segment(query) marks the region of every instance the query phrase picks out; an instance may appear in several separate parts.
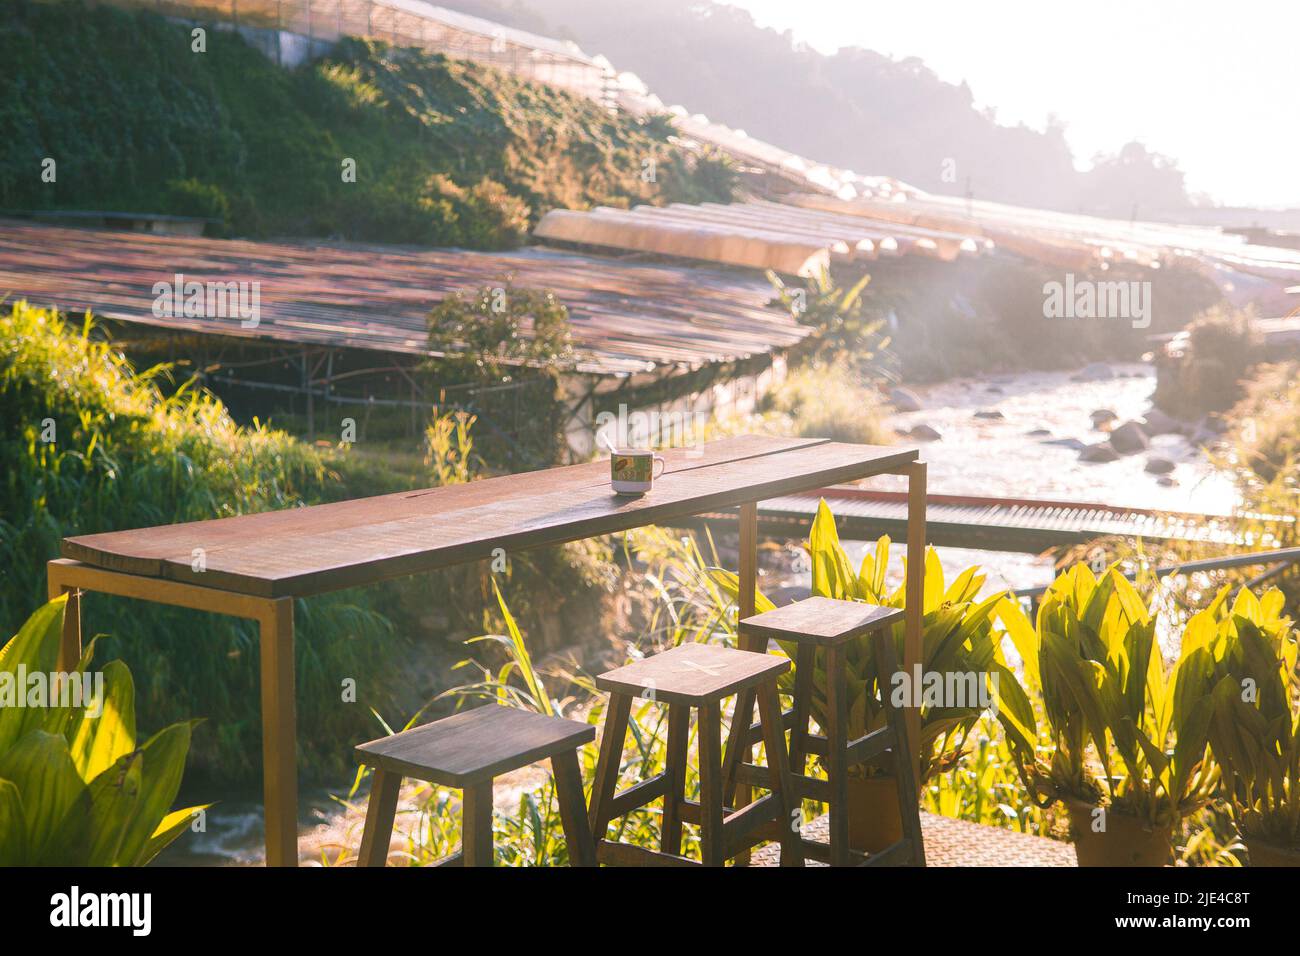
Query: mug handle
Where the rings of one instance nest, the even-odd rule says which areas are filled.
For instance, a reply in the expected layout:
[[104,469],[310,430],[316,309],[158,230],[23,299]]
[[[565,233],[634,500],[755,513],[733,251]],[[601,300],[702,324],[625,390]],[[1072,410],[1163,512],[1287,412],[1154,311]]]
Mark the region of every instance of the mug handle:
[[[660,456],[657,455],[653,456],[652,471],[652,480],[656,478],[662,477],[666,470],[666,459]],[[653,474],[653,463],[657,463],[663,466],[658,475]]]

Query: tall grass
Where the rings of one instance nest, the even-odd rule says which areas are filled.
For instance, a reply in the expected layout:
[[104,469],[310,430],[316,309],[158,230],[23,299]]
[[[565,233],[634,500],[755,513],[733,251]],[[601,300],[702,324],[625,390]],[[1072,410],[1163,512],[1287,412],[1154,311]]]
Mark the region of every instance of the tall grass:
[[[166,396],[159,386],[169,371],[161,366],[140,372],[96,332],[90,320],[73,325],[56,313],[17,302],[0,315],[0,456],[6,464],[0,488],[0,630],[13,631],[45,597],[45,561],[57,556],[63,536],[227,516],[299,505],[327,497],[338,480],[331,456],[263,425],[237,426],[219,401],[204,391],[183,387]],[[219,775],[229,784],[254,778],[260,766],[257,626],[246,621],[91,594],[83,612],[88,633],[108,633],[108,649],[132,667],[142,711],[160,726],[198,714],[210,718],[195,734],[191,767],[197,773]],[[347,592],[296,603],[296,625],[302,764],[323,772],[341,767],[351,742],[369,731],[367,706],[392,706],[397,701],[382,675],[396,673],[398,641],[390,624],[365,595]],[[358,681],[358,703],[343,703],[341,689],[345,677]]]

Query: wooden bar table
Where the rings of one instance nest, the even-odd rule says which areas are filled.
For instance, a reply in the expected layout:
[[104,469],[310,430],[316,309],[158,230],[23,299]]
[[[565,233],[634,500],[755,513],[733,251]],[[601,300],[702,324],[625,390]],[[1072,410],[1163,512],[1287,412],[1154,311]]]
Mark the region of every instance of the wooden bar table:
[[62,557],[48,563],[49,597],[68,594],[60,666],[71,670],[81,654],[80,594],[98,592],[250,619],[259,625],[266,851],[268,866],[297,865],[297,791],[293,600],[491,557],[497,549],[512,553],[738,507],[740,512],[740,617],[753,614],[757,566],[757,503],[764,499],[887,473],[906,475],[909,481],[906,644],[903,665],[909,669],[920,657],[924,554],[925,467],[914,448],[869,446],[820,440],[745,436],[706,443],[701,449],[668,449],[666,469],[649,494],[635,499],[612,494],[606,460],[423,490],[228,518],[67,538],[62,542]]

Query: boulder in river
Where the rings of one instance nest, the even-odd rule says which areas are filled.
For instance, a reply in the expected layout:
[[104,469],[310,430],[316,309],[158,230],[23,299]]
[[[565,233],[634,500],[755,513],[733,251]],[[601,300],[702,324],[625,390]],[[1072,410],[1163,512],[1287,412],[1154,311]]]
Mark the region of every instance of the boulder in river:
[[889,398],[895,409],[900,412],[910,412],[919,411],[922,407],[919,397],[909,390],[901,387],[896,387],[890,390]]
[[1080,453],[1080,460],[1085,462],[1104,463],[1116,461],[1121,457],[1109,441],[1105,441],[1084,447]]
[[1217,435],[1222,435],[1227,433],[1230,427],[1227,421],[1220,415],[1216,413],[1209,413],[1200,421],[1200,428],[1205,431]]
[[1140,422],[1145,433],[1149,436],[1183,433],[1187,426],[1183,423],[1157,408],[1152,407],[1146,414]]
[[1050,437],[1051,431],[1045,428],[1034,428],[1025,433],[1027,437],[1041,438]]
[[1164,487],[1174,487],[1179,484],[1176,478],[1169,475],[1161,475],[1156,480],[1157,484]]
[[974,413],[974,418],[985,420],[1003,420],[1005,417],[1002,412],[995,409],[984,409]]
[[1108,365],[1099,362],[1090,364],[1070,377],[1072,381],[1083,382],[1109,380],[1115,378],[1115,371]]
[[1161,475],[1165,475],[1175,470],[1175,463],[1167,458],[1156,456],[1150,456],[1145,465],[1145,471],[1152,474]]
[[1090,417],[1093,423],[1093,427],[1098,429],[1117,420],[1119,416],[1112,409],[1106,408],[1097,409],[1090,413]]
[[1134,421],[1129,421],[1115,428],[1111,432],[1109,441],[1113,448],[1121,454],[1132,454],[1146,449],[1148,445],[1148,437],[1141,425]]
[[919,424],[912,427],[908,433],[909,437],[919,441],[935,441],[940,440],[942,436],[937,430],[930,426],[925,424]]
[[1075,451],[1081,451],[1088,446],[1078,438],[1063,438],[1053,439],[1042,442],[1042,444],[1065,447]]

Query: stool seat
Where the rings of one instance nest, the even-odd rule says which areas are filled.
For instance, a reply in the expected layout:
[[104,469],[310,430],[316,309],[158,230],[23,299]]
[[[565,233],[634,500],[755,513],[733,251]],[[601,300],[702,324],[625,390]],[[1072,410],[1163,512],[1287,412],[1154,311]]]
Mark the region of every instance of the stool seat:
[[904,619],[905,609],[816,596],[743,619],[739,624],[739,632],[744,636],[779,640],[825,647],[843,644],[877,629]]
[[791,667],[789,659],[767,654],[736,650],[718,645],[691,642],[604,673],[596,677],[596,686],[604,691],[692,706],[707,702],[714,702],[748,688],[755,687],[787,671]]
[[358,762],[396,774],[460,789],[574,749],[595,739],[595,726],[498,705],[485,705],[355,747]]

